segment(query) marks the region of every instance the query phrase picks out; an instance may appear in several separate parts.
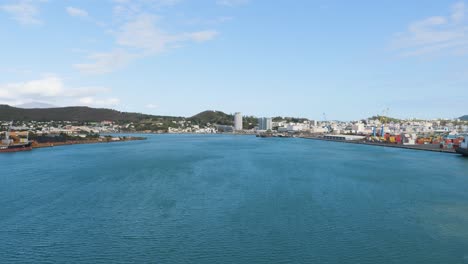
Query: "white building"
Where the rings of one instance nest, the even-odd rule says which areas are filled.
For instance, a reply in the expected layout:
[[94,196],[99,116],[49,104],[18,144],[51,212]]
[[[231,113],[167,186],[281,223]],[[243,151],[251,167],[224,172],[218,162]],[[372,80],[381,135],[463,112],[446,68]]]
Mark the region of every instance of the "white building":
[[308,130],[309,128],[309,126],[305,124],[297,123],[291,123],[287,125],[287,131],[293,132],[297,131],[301,131]]
[[272,118],[268,118],[264,117],[258,119],[258,129],[261,130],[271,130],[272,128]]
[[243,130],[243,118],[241,113],[240,112],[236,112],[234,118],[234,130],[238,131]]
[[352,129],[354,133],[361,133],[365,132],[365,125],[362,123],[360,122],[352,125]]

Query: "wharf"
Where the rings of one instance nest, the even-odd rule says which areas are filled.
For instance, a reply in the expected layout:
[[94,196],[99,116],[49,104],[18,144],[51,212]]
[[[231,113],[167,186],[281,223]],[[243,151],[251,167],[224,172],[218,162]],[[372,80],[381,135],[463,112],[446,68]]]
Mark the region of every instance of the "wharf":
[[316,140],[327,141],[339,142],[343,143],[356,144],[376,146],[407,149],[415,150],[428,151],[446,153],[453,154],[457,154],[455,150],[453,149],[441,149],[438,144],[433,144],[411,145],[391,144],[387,143],[367,142],[360,141],[342,140],[327,139],[319,137],[302,136],[300,138]]
[[146,140],[146,138],[142,137],[125,137],[127,138],[122,138],[119,140],[114,141],[110,140],[96,140],[98,139],[92,140],[73,140],[62,142],[50,142],[38,143],[36,142],[32,144],[33,149],[38,148],[58,147],[59,146],[77,145],[86,144],[94,144],[111,143],[124,142],[142,140]]

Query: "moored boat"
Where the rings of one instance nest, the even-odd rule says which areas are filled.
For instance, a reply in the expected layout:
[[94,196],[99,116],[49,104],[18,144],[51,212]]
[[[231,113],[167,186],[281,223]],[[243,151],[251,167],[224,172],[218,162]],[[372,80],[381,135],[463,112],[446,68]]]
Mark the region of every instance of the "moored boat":
[[22,137],[21,137],[17,134],[15,139],[11,139],[10,136],[10,129],[9,127],[8,131],[4,132],[4,138],[1,140],[0,145],[0,153],[7,152],[12,152],[27,151],[32,150],[32,143],[30,140],[29,142],[28,133],[29,132],[23,133]]
[[12,152],[27,151],[32,150],[32,144],[31,142],[27,142],[27,143],[14,144],[6,145],[0,145],[0,153],[3,152]]

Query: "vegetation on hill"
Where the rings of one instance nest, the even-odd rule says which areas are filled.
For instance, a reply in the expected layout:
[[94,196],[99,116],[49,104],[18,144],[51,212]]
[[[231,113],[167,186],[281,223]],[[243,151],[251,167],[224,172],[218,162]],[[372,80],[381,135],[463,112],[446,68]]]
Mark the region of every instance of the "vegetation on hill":
[[135,122],[147,119],[166,119],[170,117],[155,116],[137,113],[120,112],[115,110],[107,109],[102,109],[86,107],[72,107],[33,109],[28,109],[12,107],[7,105],[0,105],[0,120],[9,121],[7,120],[24,121],[76,121],[80,122],[93,121],[106,121],[104,120],[119,122]]
[[468,115],[463,115],[465,116],[461,116],[459,119],[464,121],[468,121]]
[[[234,125],[234,115],[225,113],[220,111],[205,111],[188,118],[182,117],[160,116],[137,113],[121,112],[110,109],[83,107],[68,107],[46,108],[39,108],[29,109],[14,107],[6,105],[0,105],[0,120],[5,121],[14,121],[18,122],[27,121],[35,121],[44,122],[55,121],[59,122],[64,121],[69,121],[81,123],[90,122],[111,121],[122,124],[132,122],[137,131],[151,130],[152,131],[166,131],[170,127],[175,128],[183,126],[183,122],[178,121],[187,121],[192,124],[201,126],[214,125]],[[251,129],[258,125],[258,118],[254,116],[243,116],[243,129]],[[302,122],[308,119],[303,118],[281,117],[275,117],[273,121],[284,120],[291,122]]]
[[[219,111],[204,111],[187,119],[194,124],[202,125],[207,124],[229,125],[232,126],[234,125],[234,114],[227,114],[223,112]],[[251,129],[258,125],[258,118],[253,116],[243,116],[243,129]]]
[[257,126],[258,124],[258,118],[254,116],[244,116],[243,119],[243,128],[246,129],[251,129]]
[[220,111],[205,111],[188,118],[189,122],[190,121],[194,124],[201,125],[208,124],[208,123],[212,124],[227,125],[233,125],[234,116],[225,113]]
[[386,116],[382,116],[378,115],[377,116],[373,116],[368,119],[371,120],[378,120],[382,123],[389,123],[391,122],[398,123],[402,121],[399,119]]

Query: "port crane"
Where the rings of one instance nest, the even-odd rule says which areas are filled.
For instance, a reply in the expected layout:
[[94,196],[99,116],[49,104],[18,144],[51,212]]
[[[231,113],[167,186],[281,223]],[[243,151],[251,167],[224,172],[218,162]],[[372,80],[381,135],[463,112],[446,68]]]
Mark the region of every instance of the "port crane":
[[324,126],[322,127],[327,128],[327,133],[329,133],[333,132],[333,130],[330,124],[328,124],[327,120],[326,115],[327,114],[323,113],[323,120]]
[[[385,108],[382,112],[382,115],[377,115],[378,120],[382,123],[380,132],[380,136],[383,137],[385,133],[384,128],[385,124],[389,123],[388,122],[388,113],[390,109],[389,108]],[[376,137],[377,135],[377,128],[376,126],[372,126],[372,133],[373,137]]]

